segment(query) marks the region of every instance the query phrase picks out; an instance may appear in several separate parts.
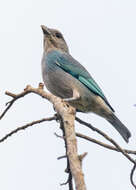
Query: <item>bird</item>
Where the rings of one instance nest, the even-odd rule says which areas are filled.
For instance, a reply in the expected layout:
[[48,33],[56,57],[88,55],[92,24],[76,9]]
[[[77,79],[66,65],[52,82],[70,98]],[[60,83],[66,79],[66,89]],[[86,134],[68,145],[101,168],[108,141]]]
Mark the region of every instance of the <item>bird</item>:
[[42,69],[42,75],[44,83],[46,87],[50,92],[56,96],[61,98],[67,103],[74,107],[77,111],[85,113],[91,112],[96,114],[106,119],[119,133],[128,144],[131,135],[130,131],[127,128],[118,118],[115,114],[114,110],[108,101],[103,92],[99,86],[95,81],[90,74],[83,65],[82,65],[75,59],[72,56],[69,52],[68,46],[62,34],[59,30],[55,29],[48,28],[47,26],[41,25],[43,33],[43,46]]

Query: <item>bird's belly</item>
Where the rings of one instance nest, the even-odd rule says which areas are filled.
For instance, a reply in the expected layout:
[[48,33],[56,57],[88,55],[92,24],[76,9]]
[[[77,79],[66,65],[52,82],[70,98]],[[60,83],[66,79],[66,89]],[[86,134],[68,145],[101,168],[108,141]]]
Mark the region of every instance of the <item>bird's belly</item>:
[[85,112],[95,112],[95,111],[97,108],[96,102],[96,98],[94,94],[92,93],[91,95],[91,92],[88,96],[88,93],[86,93],[82,95],[82,93],[80,93],[80,99],[70,103],[71,106],[75,107],[78,111]]
[[92,112],[99,115],[99,116],[106,117],[111,111],[102,98],[90,91],[86,88],[85,90],[84,88],[84,93],[80,92],[81,96],[81,98],[80,99],[75,101],[69,104],[71,105],[77,109],[78,111],[85,112]]

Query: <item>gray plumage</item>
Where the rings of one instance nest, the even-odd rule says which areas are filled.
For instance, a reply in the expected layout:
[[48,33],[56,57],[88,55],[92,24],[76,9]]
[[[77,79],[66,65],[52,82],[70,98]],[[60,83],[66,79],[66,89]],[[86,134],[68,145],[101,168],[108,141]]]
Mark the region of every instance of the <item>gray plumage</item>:
[[58,30],[50,29],[42,25],[42,29],[44,34],[44,50],[42,62],[42,74],[45,85],[50,92],[57,96],[62,98],[71,105],[76,108],[77,111],[86,112],[92,112],[98,115],[103,117],[113,125],[118,132],[119,132],[126,142],[128,142],[128,140],[131,135],[128,129],[121,123],[119,119],[115,116],[114,111],[100,88],[85,68],[69,54],[68,47],[62,35]]

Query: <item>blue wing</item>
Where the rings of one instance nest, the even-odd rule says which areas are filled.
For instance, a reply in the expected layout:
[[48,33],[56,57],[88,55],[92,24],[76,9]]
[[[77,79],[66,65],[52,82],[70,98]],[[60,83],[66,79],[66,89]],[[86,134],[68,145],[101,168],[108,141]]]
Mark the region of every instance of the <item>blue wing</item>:
[[106,98],[99,86],[97,84],[86,69],[77,61],[70,55],[65,53],[62,53],[58,51],[54,51],[50,53],[52,55],[48,55],[48,59],[52,60],[52,61],[56,60],[55,63],[57,65],[66,72],[70,74],[74,77],[76,78],[90,90],[95,94],[101,97],[105,102],[111,109],[114,113],[114,110],[109,103]]

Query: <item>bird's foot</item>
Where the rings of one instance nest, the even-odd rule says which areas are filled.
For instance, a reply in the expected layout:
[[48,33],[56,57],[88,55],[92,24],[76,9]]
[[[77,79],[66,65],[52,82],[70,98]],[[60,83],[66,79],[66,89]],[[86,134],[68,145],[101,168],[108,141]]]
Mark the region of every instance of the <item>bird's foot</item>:
[[65,98],[62,100],[68,103],[76,101],[80,99],[80,97],[76,98],[78,97],[73,97],[69,98]]
[[71,103],[77,101],[81,99],[79,98],[81,98],[79,93],[75,88],[73,91],[73,97],[68,98],[64,98],[63,101],[70,103],[71,101]]

